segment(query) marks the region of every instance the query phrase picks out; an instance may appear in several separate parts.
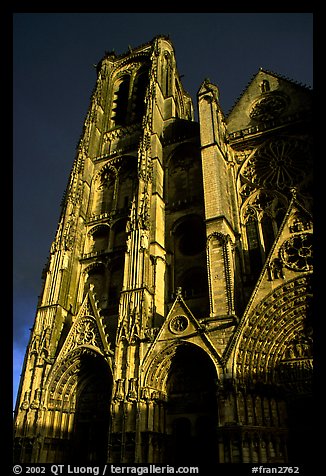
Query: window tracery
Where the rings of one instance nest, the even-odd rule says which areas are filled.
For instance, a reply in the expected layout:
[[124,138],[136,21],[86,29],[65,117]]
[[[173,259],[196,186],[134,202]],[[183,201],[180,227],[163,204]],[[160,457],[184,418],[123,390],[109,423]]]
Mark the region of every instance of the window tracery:
[[[279,116],[285,111],[287,107],[288,101],[286,97],[278,93],[272,92],[255,102],[249,114],[250,118],[259,121],[266,121],[271,120]],[[265,84],[264,87],[262,84],[262,93],[265,93],[269,91],[269,85]],[[265,82],[268,83],[268,81]]]
[[311,167],[311,153],[309,144],[303,140],[286,138],[281,138],[272,140],[263,144],[248,160],[242,170],[241,173],[245,180],[255,186],[273,188],[281,192],[289,192],[291,188],[299,185],[306,177],[307,168]]
[[279,251],[285,266],[296,271],[311,271],[313,264],[313,250],[312,233],[301,233],[293,236],[286,240]]
[[167,195],[169,206],[175,207],[179,207],[183,204],[188,204],[193,201],[203,193],[202,179],[201,160],[200,155],[195,147],[190,144],[179,147],[175,150],[169,161],[167,172]]
[[251,194],[244,204],[242,212],[242,218],[245,228],[247,247],[249,254],[250,263],[252,270],[257,270],[261,266],[272,246],[278,230],[286,212],[287,206],[287,199],[281,194],[260,189]]

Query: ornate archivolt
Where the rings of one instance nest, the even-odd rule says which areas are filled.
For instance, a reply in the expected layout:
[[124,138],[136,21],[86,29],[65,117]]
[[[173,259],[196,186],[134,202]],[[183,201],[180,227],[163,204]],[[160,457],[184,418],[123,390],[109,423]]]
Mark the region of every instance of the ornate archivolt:
[[[75,409],[78,396],[83,390],[90,375],[90,367],[87,362],[93,362],[93,367],[95,370],[97,365],[102,366],[106,364],[108,375],[112,379],[110,367],[98,350],[94,346],[88,345],[77,345],[53,370],[49,378],[47,387],[46,410],[69,411],[74,411]],[[82,328],[80,335],[82,341],[91,340],[92,336],[90,329]]]
[[[141,398],[147,400],[159,399],[165,401],[167,398],[167,390],[166,386],[173,360],[180,346],[198,347],[198,349],[206,354],[208,359],[211,359],[215,368],[216,368],[216,364],[208,351],[203,349],[203,346],[180,339],[176,339],[162,349],[157,353],[144,369],[144,379],[141,394]],[[175,334],[182,334],[182,331],[178,324],[182,321],[185,326],[186,316],[174,316],[169,326]]]
[[166,397],[166,384],[172,363],[179,346],[188,346],[193,349],[198,349],[206,354],[208,358],[212,361],[216,370],[216,375],[218,375],[218,368],[221,364],[221,358],[215,348],[210,337],[206,334],[204,329],[192,314],[184,302],[179,289],[177,297],[165,321],[148,352],[144,358],[142,366],[142,390],[141,397],[146,399],[153,398],[160,398],[164,400]]
[[153,359],[148,369],[144,381],[142,398],[152,398],[159,395],[162,399],[166,399],[166,382],[173,358],[175,356],[177,349],[181,343],[180,341],[175,341],[169,345],[161,352],[156,355]]
[[78,314],[75,318],[69,332],[57,358],[56,362],[49,375],[46,386],[48,394],[47,399],[47,405],[49,409],[59,409],[74,408],[76,398],[77,384],[80,390],[81,384],[85,379],[81,372],[86,372],[86,367],[82,364],[88,359],[98,359],[99,365],[108,365],[108,372],[112,371],[112,363],[111,361],[113,353],[108,342],[108,338],[104,328],[102,319],[98,312],[92,289],[90,289],[86,295]]
[[307,384],[311,378],[312,362],[312,331],[310,315],[311,311],[311,273],[298,277],[276,288],[261,302],[255,307],[239,330],[234,359],[234,375],[240,381],[247,381],[283,385],[287,388],[291,386],[302,390],[307,388]]

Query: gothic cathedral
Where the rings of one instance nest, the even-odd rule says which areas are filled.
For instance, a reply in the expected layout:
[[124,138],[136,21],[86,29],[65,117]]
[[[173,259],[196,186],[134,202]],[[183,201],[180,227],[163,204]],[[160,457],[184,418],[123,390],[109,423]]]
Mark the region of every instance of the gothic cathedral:
[[15,412],[14,457],[16,462],[61,463],[155,463],[160,464],[271,463],[304,462],[312,439],[312,190],[311,90],[275,73],[259,69],[226,118],[220,107],[218,87],[205,79],[197,92],[198,121],[194,121],[194,103],[181,84],[172,43],[167,37],[160,36],[120,56],[108,51],[97,66],[97,79],[62,205],[59,223],[44,274],[44,282],[25,358]]

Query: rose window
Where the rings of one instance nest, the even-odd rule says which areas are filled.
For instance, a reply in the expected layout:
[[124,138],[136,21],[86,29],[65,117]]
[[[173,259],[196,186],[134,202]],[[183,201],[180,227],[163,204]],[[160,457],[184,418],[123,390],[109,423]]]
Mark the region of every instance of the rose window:
[[307,171],[311,165],[309,145],[301,140],[278,139],[268,142],[260,147],[253,156],[247,163],[245,168],[242,173],[245,180],[260,186],[270,188],[275,188],[283,192],[291,188],[300,184],[306,177]]
[[295,235],[286,241],[282,246],[280,252],[282,258],[284,262],[287,267],[296,271],[311,271],[313,263],[313,253],[312,234],[308,233],[303,234]]
[[252,119],[263,121],[274,119],[274,118],[283,113],[287,106],[287,102],[286,98],[276,93],[272,93],[255,103],[249,114]]

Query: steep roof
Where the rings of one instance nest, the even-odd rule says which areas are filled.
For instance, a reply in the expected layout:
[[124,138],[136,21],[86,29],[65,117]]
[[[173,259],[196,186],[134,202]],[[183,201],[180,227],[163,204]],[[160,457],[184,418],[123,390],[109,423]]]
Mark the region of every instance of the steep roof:
[[257,123],[257,116],[253,121],[253,109],[258,103],[263,101],[267,102],[267,98],[271,101],[275,99],[274,103],[277,102],[280,109],[280,114],[294,114],[305,109],[310,108],[311,94],[311,88],[276,73],[260,68],[257,73],[253,76],[227,115],[226,120],[229,132],[244,129]]

